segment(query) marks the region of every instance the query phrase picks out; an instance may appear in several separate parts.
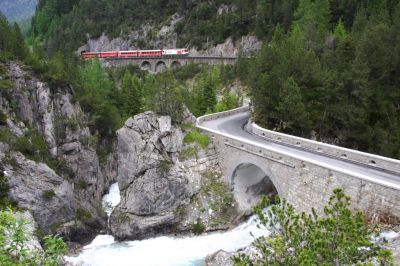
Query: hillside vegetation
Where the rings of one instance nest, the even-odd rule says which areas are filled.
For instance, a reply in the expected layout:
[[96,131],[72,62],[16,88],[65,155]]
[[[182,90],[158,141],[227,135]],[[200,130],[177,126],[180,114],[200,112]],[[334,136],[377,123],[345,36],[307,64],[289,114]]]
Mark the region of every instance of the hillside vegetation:
[[360,1],[352,1],[353,7],[342,8],[347,4],[327,0],[315,1],[304,0],[300,2],[294,14],[294,19],[289,32],[279,25],[275,28],[272,40],[265,44],[259,55],[252,61],[248,61],[248,66],[241,66],[241,75],[250,87],[255,109],[254,114],[255,121],[266,127],[288,133],[304,137],[314,136],[318,139],[343,146],[400,159],[400,1],[368,1],[368,5]]
[[[334,0],[323,0],[319,1],[303,0],[298,1],[248,0],[195,2],[189,1],[144,1],[128,0],[115,2],[106,0],[97,1],[91,0],[79,1],[41,0],[33,24],[32,43],[39,48],[43,42],[44,52],[54,61],[68,61],[75,50],[87,40],[87,34],[95,38],[105,32],[109,36],[122,36],[146,23],[150,23],[156,27],[167,23],[171,15],[177,12],[182,18],[175,27],[179,46],[202,47],[218,44],[229,37],[236,39],[244,35],[255,35],[264,41],[264,49],[252,60],[240,60],[236,66],[223,74],[228,74],[230,80],[237,78],[249,87],[254,104],[254,119],[260,124],[268,128],[304,137],[312,137],[322,141],[400,159],[400,19],[400,5],[398,0],[371,1],[361,0],[344,1]],[[199,97],[183,97],[192,111],[197,115],[214,110],[215,100],[208,101],[207,108]],[[120,87],[122,75],[114,81],[114,87]],[[207,87],[207,79],[197,79],[204,82],[196,87]],[[76,76],[65,73],[59,77]],[[174,84],[180,80],[173,75]],[[66,72],[65,68],[60,67],[61,72]],[[184,94],[189,92],[179,89]],[[113,103],[114,108],[121,108]],[[189,78],[196,76],[188,74]]]

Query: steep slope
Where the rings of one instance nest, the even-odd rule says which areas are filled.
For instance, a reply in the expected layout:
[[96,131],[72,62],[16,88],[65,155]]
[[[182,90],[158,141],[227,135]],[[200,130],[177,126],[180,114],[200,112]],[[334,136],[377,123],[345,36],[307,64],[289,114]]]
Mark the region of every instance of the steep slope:
[[71,87],[63,86],[55,87],[43,82],[34,76],[25,66],[12,62],[0,65],[2,69],[1,80],[7,80],[8,86],[4,86],[0,95],[0,106],[2,119],[0,127],[1,137],[1,168],[3,176],[8,184],[8,195],[9,199],[3,198],[1,203],[10,202],[15,202],[16,206],[31,211],[41,230],[47,233],[61,233],[68,240],[84,242],[104,226],[104,215],[101,210],[101,197],[109,182],[100,169],[98,157],[91,143],[92,136],[87,126],[87,117],[82,111],[79,104],[72,101],[74,92]]

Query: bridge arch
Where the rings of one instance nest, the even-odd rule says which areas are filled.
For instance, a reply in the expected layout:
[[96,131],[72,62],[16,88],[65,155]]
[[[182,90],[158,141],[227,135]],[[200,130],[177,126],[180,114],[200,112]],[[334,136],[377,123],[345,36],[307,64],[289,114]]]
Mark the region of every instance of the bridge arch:
[[142,70],[151,70],[152,68],[151,63],[148,61],[143,61],[140,66]]
[[162,71],[162,70],[166,68],[166,63],[163,61],[158,61],[156,64],[155,68],[155,72],[158,73]]
[[181,63],[178,61],[173,61],[171,64],[171,69],[176,69],[180,67],[181,67]]
[[228,171],[228,175],[230,186],[236,200],[239,204],[239,209],[244,211],[251,210],[253,206],[259,202],[262,196],[272,196],[279,195],[280,197],[284,197],[279,184],[267,165],[255,158],[248,156],[244,156],[247,158],[242,158],[231,165],[230,169]]

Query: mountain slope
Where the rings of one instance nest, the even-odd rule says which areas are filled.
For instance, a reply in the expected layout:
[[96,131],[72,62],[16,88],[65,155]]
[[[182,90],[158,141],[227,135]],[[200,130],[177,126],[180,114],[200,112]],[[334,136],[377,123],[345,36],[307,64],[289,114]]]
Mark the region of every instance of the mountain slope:
[[0,11],[11,21],[20,21],[26,19],[30,17],[34,14],[35,8],[37,4],[37,0],[1,0],[0,3]]

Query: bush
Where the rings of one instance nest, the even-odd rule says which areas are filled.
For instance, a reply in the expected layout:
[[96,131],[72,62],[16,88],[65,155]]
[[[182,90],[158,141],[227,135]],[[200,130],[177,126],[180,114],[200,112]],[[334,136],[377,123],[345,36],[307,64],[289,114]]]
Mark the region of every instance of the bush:
[[197,218],[196,222],[192,225],[192,232],[197,235],[198,235],[202,234],[205,230],[205,225],[201,222],[200,218]]
[[284,200],[277,204],[271,206],[266,212],[264,208],[271,202],[265,197],[259,206],[254,209],[259,218],[261,225],[267,227],[271,232],[270,236],[263,236],[255,240],[255,246],[259,252],[255,257],[251,258],[243,254],[233,257],[235,265],[362,265],[377,265],[374,261],[378,260],[379,265],[393,265],[390,251],[382,249],[377,243],[371,241],[373,232],[365,222],[362,214],[358,212],[354,214],[349,208],[350,200],[341,189],[335,189],[327,205],[324,209],[324,217],[318,217],[313,208],[312,214],[296,213],[294,207]]
[[4,209],[7,207],[12,206],[16,206],[16,204],[13,200],[8,197],[9,187],[7,180],[7,178],[4,174],[3,170],[1,168],[0,171],[0,210]]
[[198,154],[199,149],[198,149],[197,145],[195,146],[186,148],[186,149],[181,152],[179,157],[181,161],[182,160],[185,160],[193,158],[196,158],[197,160]]
[[47,191],[43,191],[42,195],[43,199],[44,199],[48,201],[49,201],[57,194],[53,191],[55,190],[45,190]]
[[76,212],[76,219],[80,221],[85,222],[92,218],[92,216],[90,212],[82,208],[78,208]]
[[56,236],[45,236],[43,240],[44,242],[44,250],[34,249],[28,246],[28,242],[31,236],[26,227],[28,223],[22,219],[16,218],[11,210],[6,210],[4,211],[0,211],[0,265],[16,266],[23,265],[38,265],[51,266],[60,265],[62,260],[62,256],[67,253],[67,246],[61,238]]
[[203,134],[198,130],[196,130],[198,129],[190,131],[185,137],[184,140],[185,143],[191,143],[195,142],[199,144],[202,149],[203,149],[207,148],[210,142],[209,138],[207,135]]
[[87,182],[83,180],[79,180],[79,181],[75,183],[77,188],[80,189],[86,189],[88,186]]
[[4,112],[0,110],[0,125],[6,125],[7,123],[7,117],[5,113],[4,115]]

